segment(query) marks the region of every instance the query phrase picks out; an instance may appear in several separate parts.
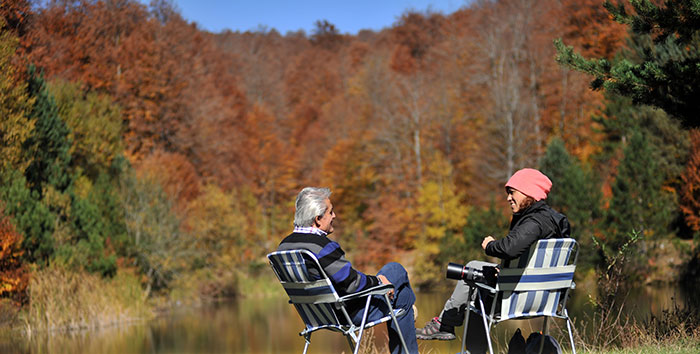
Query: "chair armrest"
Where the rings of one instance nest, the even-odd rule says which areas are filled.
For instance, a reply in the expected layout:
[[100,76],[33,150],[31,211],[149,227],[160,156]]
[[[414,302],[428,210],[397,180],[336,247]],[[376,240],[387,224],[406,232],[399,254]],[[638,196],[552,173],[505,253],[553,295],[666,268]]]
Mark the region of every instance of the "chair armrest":
[[338,301],[343,302],[357,298],[363,297],[369,295],[383,295],[389,292],[394,289],[394,284],[382,284],[374,287],[369,288],[356,293],[349,294],[339,298]]
[[484,290],[485,290],[495,294],[497,292],[496,289],[486,284],[475,282],[472,284]]

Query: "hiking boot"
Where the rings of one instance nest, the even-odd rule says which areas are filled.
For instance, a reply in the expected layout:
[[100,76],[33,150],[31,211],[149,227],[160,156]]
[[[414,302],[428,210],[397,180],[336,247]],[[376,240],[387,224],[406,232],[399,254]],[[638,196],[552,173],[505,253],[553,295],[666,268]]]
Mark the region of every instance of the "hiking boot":
[[440,331],[440,326],[441,324],[437,316],[430,321],[421,329],[416,329],[416,335],[417,339],[426,340],[452,340],[456,339],[456,334],[445,331]]

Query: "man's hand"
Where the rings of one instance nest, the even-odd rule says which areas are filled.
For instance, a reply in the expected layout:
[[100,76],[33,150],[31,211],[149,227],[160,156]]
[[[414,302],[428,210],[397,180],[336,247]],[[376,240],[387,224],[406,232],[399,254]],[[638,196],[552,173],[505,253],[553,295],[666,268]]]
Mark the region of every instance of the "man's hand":
[[495,241],[495,238],[491,236],[488,236],[484,238],[481,245],[484,250],[486,250],[486,248],[489,242]]
[[[383,284],[391,284],[391,282],[383,275],[378,275],[377,277],[382,283]],[[393,300],[394,294],[394,289],[393,289],[388,293],[390,300],[394,301]]]

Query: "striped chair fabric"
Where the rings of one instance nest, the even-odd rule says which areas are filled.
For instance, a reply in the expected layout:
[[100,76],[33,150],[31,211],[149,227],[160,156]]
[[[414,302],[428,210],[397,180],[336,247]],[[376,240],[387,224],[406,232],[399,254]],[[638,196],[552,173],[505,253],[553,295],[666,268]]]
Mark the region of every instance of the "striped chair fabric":
[[499,274],[496,290],[501,293],[501,311],[497,321],[503,321],[515,318],[546,316],[563,318],[558,308],[560,301],[572,286],[575,268],[575,264],[568,264],[576,243],[574,239],[547,239],[540,241],[525,254],[509,263]]
[[269,259],[277,276],[290,299],[290,303],[294,305],[303,321],[308,329],[318,329],[327,327],[342,328],[341,322],[332,306],[339,298],[328,277],[314,280],[309,273],[302,252],[296,251],[286,251],[270,254]]
[[[342,333],[356,344],[350,343],[351,348],[358,349],[362,334],[361,330],[392,320],[391,314],[377,320],[366,323],[364,327],[358,326],[353,324],[342,300],[336,291],[330,279],[324,272],[314,254],[307,250],[290,250],[271,253],[267,256],[274,271],[290,299],[290,303],[295,307],[306,327],[300,334],[306,338],[305,353],[310,342],[310,336],[312,332],[322,329],[334,330]],[[404,315],[403,309],[393,309],[394,317]],[[307,263],[321,274],[316,276],[307,268]],[[361,331],[358,336],[356,331]],[[366,297],[376,293],[370,293]]]

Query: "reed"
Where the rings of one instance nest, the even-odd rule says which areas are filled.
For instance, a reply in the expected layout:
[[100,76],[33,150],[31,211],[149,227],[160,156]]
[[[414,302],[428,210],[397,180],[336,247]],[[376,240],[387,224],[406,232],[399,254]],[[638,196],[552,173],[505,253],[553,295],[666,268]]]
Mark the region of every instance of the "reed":
[[66,270],[59,267],[50,267],[34,272],[29,285],[29,294],[30,302],[28,308],[21,316],[28,335],[35,331],[67,331],[83,329],[93,329],[152,317],[153,313],[146,301],[146,297],[136,276],[123,270],[112,279],[107,279],[81,271]]
[[624,285],[628,275],[624,273],[626,260],[633,252],[632,245],[639,240],[639,233],[634,231],[628,235],[628,240],[615,252],[606,252],[605,262],[607,266],[598,271],[599,298],[590,298],[594,310],[585,320],[593,332],[585,334],[574,330],[575,344],[586,352],[605,352],[620,351],[665,353],[670,352],[684,352],[688,348],[695,348],[690,352],[697,353],[700,346],[700,313],[695,302],[682,307],[675,303],[672,307],[643,320],[636,320],[622,311],[627,305],[625,296],[619,304],[618,293],[625,293]]

